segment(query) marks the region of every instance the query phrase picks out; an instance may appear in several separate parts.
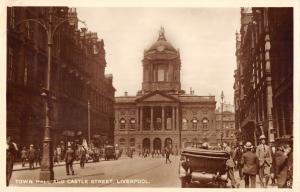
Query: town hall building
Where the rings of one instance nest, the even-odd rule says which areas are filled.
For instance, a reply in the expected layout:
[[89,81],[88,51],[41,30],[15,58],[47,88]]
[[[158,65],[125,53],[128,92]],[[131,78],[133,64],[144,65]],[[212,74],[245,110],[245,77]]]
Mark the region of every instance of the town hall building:
[[201,96],[195,95],[192,89],[188,95],[181,88],[181,78],[180,74],[181,66],[181,60],[179,50],[176,50],[166,39],[163,27],[159,33],[158,40],[148,49],[144,52],[143,65],[143,77],[142,88],[134,97],[127,94],[115,98],[115,120],[114,141],[116,145],[125,150],[129,148],[139,151],[146,150],[162,150],[165,146],[170,146],[175,150],[179,150],[183,147],[194,144],[208,142],[212,145],[216,145],[218,137],[215,126],[215,109],[216,105],[215,96]]

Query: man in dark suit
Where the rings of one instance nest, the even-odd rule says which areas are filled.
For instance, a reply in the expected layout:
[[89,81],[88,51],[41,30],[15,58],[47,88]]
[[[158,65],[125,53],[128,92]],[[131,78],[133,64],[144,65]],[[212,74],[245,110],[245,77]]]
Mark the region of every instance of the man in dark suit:
[[170,158],[169,160],[170,154],[171,153],[169,148],[166,148],[166,165],[169,161],[170,164],[171,162]]
[[69,169],[71,170],[72,174],[73,175],[74,175],[73,164],[74,159],[75,161],[75,154],[74,150],[73,150],[71,145],[69,145],[67,151],[65,153],[66,170],[67,175],[70,175]]
[[7,138],[6,153],[6,186],[9,186],[9,183],[12,175],[14,162],[17,155],[18,149],[17,145],[13,142],[12,143],[12,139],[9,135]]
[[279,144],[276,151],[274,155],[274,161],[273,170],[275,174],[275,179],[276,177],[277,181],[278,188],[283,188],[290,187],[292,186],[288,186],[288,181],[290,182],[292,178],[289,178],[289,171],[292,171],[292,167],[291,169],[292,163],[291,164],[292,154],[292,149],[290,145],[288,144],[281,144],[283,143]]
[[245,187],[248,188],[249,188],[249,178],[251,183],[250,187],[255,189],[256,185],[256,175],[258,171],[258,169],[259,161],[257,155],[254,153],[252,151],[253,146],[252,146],[251,142],[247,142],[244,147],[246,152],[242,155],[242,158],[241,163],[243,166],[243,171],[245,182]]
[[243,142],[239,142],[239,146],[236,149],[234,157],[235,164],[237,167],[239,174],[240,180],[244,179],[243,178],[243,174],[242,169],[243,167],[241,163],[242,156],[244,152],[243,146]]
[[29,149],[28,152],[27,156],[29,163],[29,167],[30,169],[34,169],[34,162],[36,153],[34,147],[34,146],[35,145],[31,144]]

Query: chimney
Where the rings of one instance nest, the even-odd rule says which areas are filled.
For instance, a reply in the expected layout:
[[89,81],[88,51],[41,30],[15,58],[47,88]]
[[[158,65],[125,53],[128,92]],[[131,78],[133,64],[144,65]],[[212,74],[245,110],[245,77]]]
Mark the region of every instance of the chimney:
[[126,91],[125,90],[124,94],[127,98],[128,95],[128,92]]

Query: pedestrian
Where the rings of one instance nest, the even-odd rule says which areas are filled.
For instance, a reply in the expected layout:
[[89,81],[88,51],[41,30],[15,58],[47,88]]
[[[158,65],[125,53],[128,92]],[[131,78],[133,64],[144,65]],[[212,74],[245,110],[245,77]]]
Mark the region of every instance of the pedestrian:
[[169,157],[170,157],[170,151],[167,147],[165,151],[166,155],[165,153],[166,157],[166,165],[168,162],[171,163],[171,161]]
[[6,186],[9,186],[9,183],[12,175],[14,162],[16,158],[18,150],[18,149],[17,145],[13,142],[11,137],[9,136],[7,137],[6,150]]
[[62,154],[62,150],[59,144],[56,149],[57,153],[57,158],[59,164],[61,161]]
[[291,178],[290,177],[289,172],[291,169],[291,159],[292,155],[291,148],[289,145],[283,144],[279,144],[274,155],[274,161],[273,169],[272,169],[274,173],[272,175],[274,174],[274,176],[277,180],[277,184],[278,188],[283,188],[290,187],[291,183],[289,183]]
[[74,175],[73,164],[73,163],[75,159],[75,154],[74,150],[73,150],[71,145],[68,145],[68,147],[65,153],[66,170],[66,174],[69,175],[70,175],[69,169],[70,171],[71,169],[72,175]]
[[80,167],[83,168],[84,168],[84,167],[86,160],[86,150],[82,145],[79,149],[79,153]]
[[27,152],[25,145],[21,151],[21,155],[22,167],[25,167],[26,161],[27,161],[28,151]]
[[260,144],[257,146],[256,153],[259,160],[259,177],[261,185],[261,187],[267,188],[266,187],[268,186],[268,182],[270,178],[270,171],[272,163],[272,156],[270,147],[267,145],[265,139],[267,138],[263,135],[259,136]]
[[[229,158],[226,162],[226,165],[228,177],[231,181],[231,186],[232,188],[236,188],[237,187],[236,182],[234,175],[234,169],[235,165],[233,159],[233,152],[226,142],[223,143],[223,148],[225,152],[229,154]],[[208,144],[206,144],[205,146],[206,150],[208,148]]]
[[120,151],[117,147],[115,150],[115,156],[116,160],[118,160],[120,153]]
[[248,188],[249,188],[249,179],[250,181],[250,186],[251,188],[255,188],[256,186],[256,175],[258,171],[259,160],[258,159],[257,155],[252,151],[253,147],[251,143],[252,142],[246,142],[246,144],[244,146],[245,151],[242,156],[241,163],[243,166],[243,174],[245,182],[245,187]]
[[40,163],[41,153],[40,148],[37,148],[35,152],[35,164],[36,166],[40,165]]
[[53,157],[53,161],[54,165],[56,162],[58,164],[57,151],[58,150],[54,149]]
[[241,163],[243,152],[244,154],[243,143],[244,142],[240,141],[238,147],[236,149],[234,157],[235,164],[238,170],[240,180],[243,180],[243,173],[242,169],[243,167]]
[[273,141],[270,145],[272,158],[271,175],[270,175],[272,183],[271,184],[272,186],[276,186],[276,179],[274,175],[274,165],[273,165],[275,161],[275,159],[276,147],[274,142]]
[[28,158],[29,163],[29,167],[30,169],[34,169],[35,154],[36,154],[34,147],[34,146],[35,145],[31,144],[29,149],[28,152],[27,158]]

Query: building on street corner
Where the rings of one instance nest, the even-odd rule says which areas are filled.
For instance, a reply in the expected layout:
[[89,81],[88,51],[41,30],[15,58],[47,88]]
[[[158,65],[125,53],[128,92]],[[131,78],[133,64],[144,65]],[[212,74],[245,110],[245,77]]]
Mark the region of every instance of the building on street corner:
[[[53,23],[73,17],[75,22],[63,22],[57,29],[54,34],[54,41],[52,47],[51,80],[51,93],[52,97],[51,116],[50,120],[54,145],[78,134],[82,134],[86,139],[88,136],[88,102],[90,102],[90,126],[91,136],[96,135],[100,135],[109,140],[113,141],[114,101],[114,96],[115,90],[112,84],[112,75],[105,75],[106,62],[105,57],[104,41],[97,36],[97,33],[91,32],[84,28],[78,29],[78,23],[76,9],[65,7],[53,7],[52,17]],[[45,121],[44,101],[40,91],[45,87],[45,81],[47,62],[47,38],[45,30],[35,22],[21,22],[27,19],[33,19],[46,22],[50,14],[50,7],[7,7],[7,134],[13,136],[15,142],[23,146],[27,146],[32,143],[36,146],[40,146],[43,138]]]
[[236,49],[237,67],[235,71],[235,84],[234,82],[235,100],[236,128],[241,135],[241,139],[245,141],[250,141],[257,144],[260,135],[265,135],[269,142],[273,142],[277,139],[286,138],[291,138],[293,135],[293,8],[241,8],[241,26],[240,33],[236,33]]
[[167,40],[163,28],[161,28],[158,39],[151,47],[144,52],[143,67],[143,77],[142,88],[135,96],[130,96],[125,91],[125,95],[121,96],[115,98],[115,130],[114,134],[115,142],[119,147],[124,149],[131,148],[141,152],[144,150],[162,150],[167,146],[171,146],[174,151],[179,151],[181,147],[206,141],[212,144],[216,144],[217,137],[215,129],[215,108],[216,102],[214,96],[201,96],[195,95],[192,89],[188,95],[181,88],[180,74],[181,66],[180,52],[173,47]]

